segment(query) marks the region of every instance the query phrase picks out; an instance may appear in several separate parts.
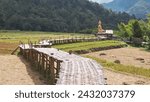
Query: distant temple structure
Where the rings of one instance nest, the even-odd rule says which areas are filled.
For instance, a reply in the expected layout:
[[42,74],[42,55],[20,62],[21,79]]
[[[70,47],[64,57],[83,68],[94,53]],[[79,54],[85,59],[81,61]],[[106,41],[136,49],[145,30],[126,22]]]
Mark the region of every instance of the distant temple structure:
[[98,26],[98,33],[101,33],[105,31],[103,30],[101,21],[99,19]]
[[94,35],[100,39],[112,39],[113,37],[113,30],[104,30],[102,27],[102,23],[99,19],[98,26],[98,32]]

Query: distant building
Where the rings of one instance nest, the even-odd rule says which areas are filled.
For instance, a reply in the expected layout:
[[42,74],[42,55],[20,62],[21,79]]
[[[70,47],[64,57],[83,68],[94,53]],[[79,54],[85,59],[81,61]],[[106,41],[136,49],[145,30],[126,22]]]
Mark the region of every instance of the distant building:
[[113,34],[113,30],[106,30],[106,33],[109,34]]
[[112,39],[113,37],[113,30],[103,30],[101,21],[99,19],[98,26],[98,33],[97,33],[94,35],[100,39]]

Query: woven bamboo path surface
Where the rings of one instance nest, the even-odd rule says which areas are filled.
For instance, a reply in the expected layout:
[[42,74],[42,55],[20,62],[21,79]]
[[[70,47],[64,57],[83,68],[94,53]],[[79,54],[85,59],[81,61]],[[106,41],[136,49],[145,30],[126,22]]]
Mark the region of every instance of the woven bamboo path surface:
[[33,48],[33,49],[38,51],[39,52],[44,53],[50,56],[51,57],[64,61],[61,64],[60,68],[59,77],[57,80],[56,85],[101,85],[105,84],[103,73],[102,67],[96,62],[93,60],[79,56],[74,54],[70,54],[66,52],[53,48]]

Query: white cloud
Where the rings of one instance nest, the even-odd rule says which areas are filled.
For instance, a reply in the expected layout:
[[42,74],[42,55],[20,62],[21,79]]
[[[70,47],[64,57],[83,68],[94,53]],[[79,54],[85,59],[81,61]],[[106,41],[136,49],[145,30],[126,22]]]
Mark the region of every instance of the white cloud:
[[88,0],[90,1],[97,2],[101,4],[102,3],[107,3],[112,1],[114,0]]

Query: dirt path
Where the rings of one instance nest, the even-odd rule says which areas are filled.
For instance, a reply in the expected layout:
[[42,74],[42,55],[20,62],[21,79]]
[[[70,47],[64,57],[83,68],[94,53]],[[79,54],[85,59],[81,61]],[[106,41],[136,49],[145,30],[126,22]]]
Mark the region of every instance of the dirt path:
[[14,55],[0,55],[0,85],[36,85],[34,84],[40,85],[45,84],[44,80],[41,79],[43,79],[42,76],[41,76],[36,72],[31,70],[31,66],[25,61],[20,57],[18,57]]
[[142,77],[136,76],[129,74],[120,73],[105,69],[104,70],[104,75],[106,79],[107,77],[107,81],[106,81],[108,85],[150,85],[150,79],[149,79]]

